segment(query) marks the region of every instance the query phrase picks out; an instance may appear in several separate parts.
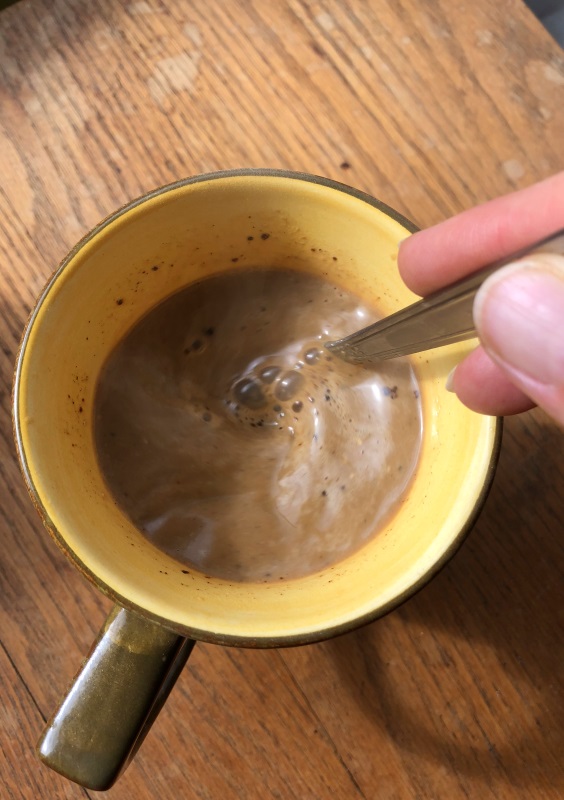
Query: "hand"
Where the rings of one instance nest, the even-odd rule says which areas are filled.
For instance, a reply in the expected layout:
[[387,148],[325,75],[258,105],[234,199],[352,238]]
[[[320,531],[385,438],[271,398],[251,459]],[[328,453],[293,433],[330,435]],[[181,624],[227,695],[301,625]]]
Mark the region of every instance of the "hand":
[[[448,386],[471,409],[487,414],[502,415],[519,413],[537,404],[564,426],[564,256],[537,254],[504,267],[484,282],[474,302],[474,320],[481,344],[449,375]],[[412,235],[401,244],[398,261],[400,272],[407,285],[418,294],[426,295],[489,263],[505,257],[564,227],[564,171],[533,186],[473,208],[435,226]]]

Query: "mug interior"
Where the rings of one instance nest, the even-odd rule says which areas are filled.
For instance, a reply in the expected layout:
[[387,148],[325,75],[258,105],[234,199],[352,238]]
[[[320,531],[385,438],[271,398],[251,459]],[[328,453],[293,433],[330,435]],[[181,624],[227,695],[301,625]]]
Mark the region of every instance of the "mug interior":
[[17,366],[14,402],[16,437],[24,474],[35,503],[51,533],[77,566],[98,586],[117,601],[196,639],[253,646],[300,643],[325,638],[381,615],[421,586],[453,552],[480,508],[491,479],[498,443],[498,421],[469,411],[444,386],[447,374],[471,345],[459,344],[411,357],[420,386],[423,415],[423,438],[419,465],[406,498],[388,524],[356,554],[312,576],[273,583],[233,583],[189,570],[146,540],[116,505],[98,467],[93,432],[93,405],[98,375],[113,348],[138,319],[169,295],[193,282],[225,271],[251,267],[291,268],[323,276],[355,293],[387,315],[416,299],[401,282],[396,266],[397,243],[414,229],[407,221],[366,195],[326,180],[296,174],[250,171],[204,176],[163,188],[122,209],[95,229],[67,257],[41,297],[26,330]]

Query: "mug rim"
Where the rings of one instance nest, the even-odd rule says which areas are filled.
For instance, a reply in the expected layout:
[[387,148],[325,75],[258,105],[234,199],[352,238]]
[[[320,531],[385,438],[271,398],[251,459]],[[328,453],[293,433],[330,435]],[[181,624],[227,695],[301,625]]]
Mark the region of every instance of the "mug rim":
[[261,648],[296,646],[323,641],[346,633],[368,624],[394,610],[427,585],[454,555],[476,522],[491,488],[500,452],[502,433],[502,417],[493,418],[495,426],[490,458],[482,486],[471,511],[461,529],[438,559],[406,590],[372,611],[348,621],[318,630],[282,636],[251,637],[233,634],[223,634],[203,629],[194,629],[179,625],[136,604],[116,591],[95,574],[75,553],[51,520],[31,476],[22,439],[19,405],[20,381],[28,340],[36,318],[61,274],[80,251],[95,237],[121,217],[152,199],[189,185],[239,177],[261,177],[282,178],[316,184],[351,196],[377,209],[400,224],[412,234],[419,229],[415,224],[391,207],[363,191],[332,179],[303,172],[266,168],[239,168],[209,172],[192,176],[169,183],[143,194],[123,205],[100,221],[79,240],[61,261],[47,281],[36,301],[24,328],[15,362],[12,397],[13,430],[19,464],[28,493],[43,523],[58,546],[78,570],[98,589],[115,602],[166,628],[176,631],[189,638],[204,642],[238,647]]

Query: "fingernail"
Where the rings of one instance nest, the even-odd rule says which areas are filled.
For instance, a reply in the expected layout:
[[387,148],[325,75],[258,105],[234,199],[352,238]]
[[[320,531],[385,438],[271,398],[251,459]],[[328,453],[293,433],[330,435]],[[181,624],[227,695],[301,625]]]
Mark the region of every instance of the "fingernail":
[[455,366],[449,373],[446,380],[445,385],[445,389],[450,392],[454,393],[453,382],[454,384],[454,375],[456,370]]
[[411,237],[414,234],[410,234],[398,240],[398,246],[401,246],[401,244]]
[[523,261],[516,262],[501,269],[485,281],[475,299],[473,311],[476,328],[483,344],[492,357],[501,365],[517,371],[525,377],[547,384],[564,385],[564,257],[551,254],[539,254]]

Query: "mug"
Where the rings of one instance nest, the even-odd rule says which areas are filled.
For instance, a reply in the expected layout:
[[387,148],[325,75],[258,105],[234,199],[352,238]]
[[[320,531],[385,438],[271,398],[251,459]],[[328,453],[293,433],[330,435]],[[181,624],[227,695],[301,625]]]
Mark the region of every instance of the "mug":
[[337,565],[310,576],[272,583],[235,583],[190,570],[146,540],[115,503],[105,483],[98,464],[93,433],[93,410],[97,379],[110,353],[134,324],[161,301],[191,283],[219,273],[253,267],[290,268],[329,278],[387,315],[415,300],[400,278],[396,265],[398,242],[416,228],[387,206],[360,191],[324,178],[275,170],[239,170],[192,177],[153,191],[112,214],[83,239],[64,260],[41,295],[27,325],[17,361],[14,391],[15,436],[22,472],[33,501],[52,537],[82,573],[116,603],[90,654],[37,747],[43,761],[68,778],[96,791],[109,788],[134,754],[180,672],[196,640],[240,647],[298,646],[344,633],[386,614],[426,583],[457,549],[478,514],[492,480],[500,441],[500,421],[470,412],[445,387],[446,376],[472,344],[458,344],[410,357],[422,392],[423,435],[419,463],[408,492],[397,513],[373,539]]

